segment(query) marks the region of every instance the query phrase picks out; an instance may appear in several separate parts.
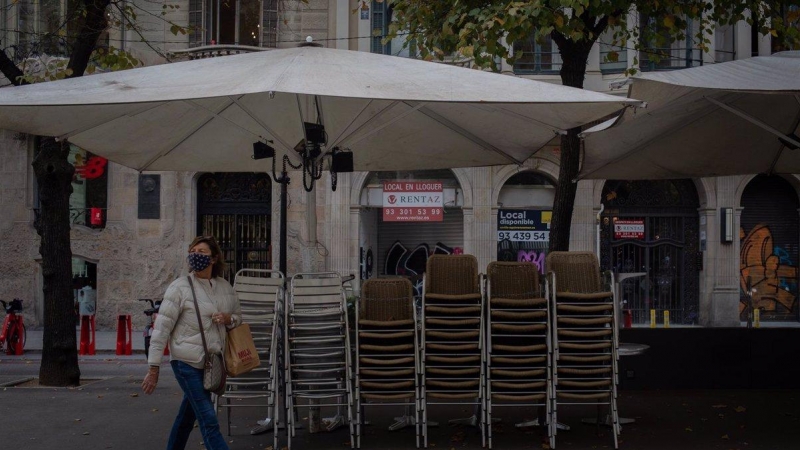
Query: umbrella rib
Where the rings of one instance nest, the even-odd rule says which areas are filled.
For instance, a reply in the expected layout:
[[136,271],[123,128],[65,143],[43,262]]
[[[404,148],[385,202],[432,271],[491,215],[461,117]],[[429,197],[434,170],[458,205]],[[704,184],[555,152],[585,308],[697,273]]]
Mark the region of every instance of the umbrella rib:
[[[371,98],[353,118],[341,132],[331,141],[330,147],[335,147],[340,139],[361,116],[368,108],[372,104],[374,100]],[[385,108],[381,110],[378,114],[380,114],[387,108],[392,106],[398,102],[393,102]],[[360,130],[364,125],[362,124],[358,129],[354,130],[354,133]]]
[[[376,133],[411,114],[424,107],[425,103],[423,102],[407,111],[406,111],[362,135],[354,139],[349,145],[354,145],[364,139]],[[356,130],[341,141],[343,143],[345,142],[358,131],[375,120],[393,106],[399,103],[399,101],[395,101],[371,118]]]
[[[637,146],[597,168],[591,171],[576,177],[576,180],[586,179],[593,174],[609,166],[627,158],[645,148],[650,144],[665,135],[679,130],[692,124],[699,119],[712,113],[717,110],[711,107],[708,111],[698,116],[693,116],[684,121],[673,126],[662,132],[658,133],[643,143]],[[623,128],[621,127],[616,129],[619,130]],[[626,122],[629,123],[636,123],[634,122]]]
[[504,157],[515,164],[522,165],[524,161],[520,161],[512,156],[477,136],[441,115],[433,111],[426,107],[420,109],[420,112],[459,135],[479,146],[487,150],[490,150]]
[[742,111],[727,104],[710,97],[704,96],[705,99],[715,105],[753,124],[798,147],[800,147],[800,143],[799,141],[788,136],[782,132]]
[[56,137],[56,141],[66,140],[76,135],[84,132],[107,124],[127,115],[128,116],[132,117],[151,110],[163,105],[165,103],[160,102],[154,105],[147,103],[144,107],[137,109],[131,113],[130,111],[124,112],[109,119],[104,118],[101,122],[95,123],[78,128]]
[[160,153],[149,160],[143,167],[139,169],[140,172],[146,170],[156,161],[161,158],[166,156],[173,151],[184,142],[192,136],[199,130],[215,118],[220,116],[218,115],[228,109],[234,102],[230,102],[225,105],[217,112],[211,111],[201,105],[197,105],[194,101],[188,101],[188,102],[208,111],[213,115],[187,133],[173,146],[167,150]]
[[504,115],[518,119],[527,124],[531,122],[550,128],[554,131],[554,133],[563,135],[567,134],[567,130],[555,126],[513,111],[510,111],[503,108],[493,108],[486,105],[469,104],[470,107],[493,112],[499,112]]
[[[771,175],[774,173],[775,166],[777,165],[778,161],[782,155],[783,151],[788,147],[781,141],[781,145],[767,173]],[[800,112],[798,112],[792,126],[790,134],[795,132],[800,124]],[[799,101],[797,102],[800,103],[800,98],[796,94],[795,98]]]
[[292,147],[287,144],[275,131],[265,123],[245,105],[241,103],[238,99],[229,96],[229,99],[259,125],[270,135],[283,146],[288,154]]

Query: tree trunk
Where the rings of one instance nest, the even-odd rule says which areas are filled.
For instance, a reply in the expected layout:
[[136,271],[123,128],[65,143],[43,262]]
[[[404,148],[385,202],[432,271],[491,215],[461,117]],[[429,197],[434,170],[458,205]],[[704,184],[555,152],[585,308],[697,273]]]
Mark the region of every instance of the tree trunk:
[[[580,167],[581,141],[578,135],[581,130],[579,127],[568,130],[567,134],[561,136],[560,149],[560,160],[559,175],[556,186],[550,236],[549,251],[569,251],[569,244],[572,218],[577,188],[576,178]],[[593,42],[584,41],[576,43],[565,39],[561,36],[556,37],[554,32],[553,37],[559,47],[563,62],[560,73],[563,85],[578,88],[583,88],[587,61]]]
[[42,262],[44,305],[44,327],[42,360],[39,375],[40,384],[48,386],[77,386],[80,381],[76,340],[76,319],[72,286],[69,205],[74,167],[68,162],[69,144],[56,142],[54,138],[41,138],[38,154],[32,163],[37,180],[40,206],[35,228],[41,237],[40,250]]

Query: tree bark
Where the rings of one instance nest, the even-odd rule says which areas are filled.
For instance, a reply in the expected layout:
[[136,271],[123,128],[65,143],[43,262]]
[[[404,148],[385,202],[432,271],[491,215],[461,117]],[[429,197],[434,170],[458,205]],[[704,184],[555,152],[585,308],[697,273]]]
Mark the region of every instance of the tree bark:
[[[59,143],[53,138],[42,137],[33,165],[39,191],[39,213],[34,224],[41,239],[40,250],[42,261],[44,308],[44,322],[43,349],[39,384],[50,386],[79,386],[80,378],[75,331],[76,323],[72,285],[69,197],[72,191],[74,168],[68,161],[69,146],[66,142]],[[73,43],[67,68],[72,71],[66,77],[79,77],[84,74],[100,35],[108,26],[106,10],[111,0],[80,0],[84,10],[73,18],[79,31]],[[21,77],[23,73],[5,52],[0,52],[0,71],[15,85],[28,84]]]
[[41,238],[40,247],[42,262],[44,305],[44,326],[42,359],[39,375],[39,384],[49,386],[77,386],[80,381],[76,337],[76,319],[72,286],[72,276],[70,238],[69,199],[72,192],[72,180],[75,168],[68,162],[69,144],[56,142],[54,138],[41,138],[39,151],[32,164],[37,179],[40,207],[36,223],[36,229]]
[[[572,218],[577,188],[576,178],[580,167],[581,141],[578,135],[581,130],[579,127],[568,130],[566,135],[561,135],[559,176],[556,186],[550,236],[549,251],[569,251],[569,244]],[[560,73],[563,85],[578,88],[583,88],[588,56],[595,41],[587,41],[575,42],[568,40],[562,35],[554,32],[552,36],[559,48],[562,58],[562,67]]]

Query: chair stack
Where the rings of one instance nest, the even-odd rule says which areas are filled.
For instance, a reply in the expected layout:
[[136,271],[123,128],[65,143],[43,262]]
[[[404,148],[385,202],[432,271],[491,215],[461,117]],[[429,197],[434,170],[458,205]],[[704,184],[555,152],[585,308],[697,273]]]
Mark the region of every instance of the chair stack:
[[279,389],[280,384],[283,351],[282,332],[284,296],[284,278],[282,273],[278,271],[255,269],[242,269],[235,275],[234,288],[241,305],[242,323],[249,324],[261,365],[249,372],[236,377],[229,377],[226,382],[226,391],[217,401],[218,408],[227,408],[227,431],[229,436],[231,431],[231,414],[234,407],[253,407],[265,410],[271,419],[273,430],[274,448],[278,448],[278,430],[280,394]]
[[[422,315],[422,377],[421,404],[423,420],[422,430],[425,448],[427,444],[428,406],[435,405],[472,404],[484,408],[483,340],[484,318],[483,298],[477,261],[473,255],[433,255],[428,260],[423,282]],[[485,414],[478,414],[472,418],[476,425],[480,421],[481,431],[486,431],[483,422]]]
[[492,448],[492,417],[495,407],[537,407],[544,408],[549,418],[550,410],[551,371],[549,345],[549,313],[546,289],[540,287],[538,267],[532,263],[492,262],[487,268],[487,303],[488,309],[485,354],[486,366],[486,399],[485,418],[489,448]]
[[[334,272],[298,274],[292,277],[290,298],[285,310],[287,362],[286,373],[286,396],[288,431],[288,447],[290,448],[297,424],[296,413],[299,408],[318,407],[336,407],[337,414],[327,426],[328,431],[347,422],[350,427],[351,446],[355,445],[353,421],[353,394],[351,389],[352,377],[349,329],[346,303],[340,275]],[[346,415],[342,415],[341,409],[346,407]]]
[[413,296],[413,285],[406,279],[394,278],[390,279],[372,279],[364,282],[356,311],[357,348],[356,389],[356,448],[361,448],[361,427],[364,421],[362,417],[363,408],[367,406],[403,406],[414,409],[416,432],[416,444],[419,448],[419,395],[417,374],[419,365],[416,319]]
[[554,392],[552,400],[551,447],[555,449],[555,440],[558,406],[563,405],[598,405],[598,424],[605,421],[601,416],[601,408],[608,407],[608,423],[612,428],[615,448],[617,448],[620,430],[616,402],[617,394],[618,366],[617,306],[613,289],[613,275],[609,273],[611,284],[603,284],[596,255],[590,252],[551,252],[545,261],[551,278],[550,283],[553,318],[553,370]]

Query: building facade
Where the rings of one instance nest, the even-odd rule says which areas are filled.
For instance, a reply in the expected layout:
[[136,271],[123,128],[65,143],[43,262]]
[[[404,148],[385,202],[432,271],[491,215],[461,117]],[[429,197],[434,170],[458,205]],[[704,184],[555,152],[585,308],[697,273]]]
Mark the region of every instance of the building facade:
[[[763,321],[798,322],[798,272],[800,240],[800,178],[752,175],[664,181],[579,180],[570,241],[570,250],[599,251],[602,266],[629,278],[620,284],[620,294],[638,324],[649,323],[649,310],[669,311],[672,325],[739,326],[747,311],[744,292],[749,289]],[[289,185],[287,272],[332,270],[364,278],[396,274],[419,278],[429,254],[465,252],[477,256],[481,268],[496,259],[532,261],[543,270],[559,153],[556,142],[521,165],[430,171],[338,174],[338,189],[332,192],[327,172],[311,194],[303,190],[300,173],[289,173],[294,181]],[[98,327],[114,328],[119,314],[131,314],[138,329],[144,322],[142,298],[159,298],[168,284],[185,272],[186,247],[196,234],[214,234],[224,247],[230,278],[240,267],[277,268],[278,254],[279,184],[270,179],[268,162],[256,173],[135,172],[74,147],[71,158],[79,169],[73,184],[71,237],[76,300],[95,298]],[[166,14],[170,21],[192,25],[191,33],[174,35],[163,24],[150,26],[145,37],[179,60],[298,45],[308,35],[328,47],[409,57],[400,40],[385,42],[375,37],[385,33],[392,16],[385,2],[342,0],[291,1],[249,0],[226,4],[217,1],[187,0]],[[37,151],[37,138],[5,131],[0,134],[0,204],[5,212],[0,217],[0,275],[5,287],[0,298],[23,298],[27,324],[40,325],[43,305],[39,241],[34,226],[38,205],[31,163]],[[641,70],[671,70],[771,53],[770,39],[754,33],[746,23],[715,30],[709,53],[678,43],[666,50],[671,57],[655,62],[629,48],[615,48],[602,38],[592,51],[585,83],[587,89],[625,95],[623,72],[638,60]],[[395,180],[440,183],[443,200],[442,221],[400,222],[383,220],[384,183]],[[559,54],[551,42],[522,41],[510,45],[519,57],[514,65],[503,63],[502,72],[558,83]],[[50,24],[46,14],[64,14],[60,9],[45,10],[37,0],[6,2],[4,43],[26,44],[24,30],[42,31]],[[110,29],[105,38],[110,47],[124,48],[148,64],[166,63],[128,30]],[[59,47],[37,49],[58,55]],[[636,19],[646,27],[648,18]]]

